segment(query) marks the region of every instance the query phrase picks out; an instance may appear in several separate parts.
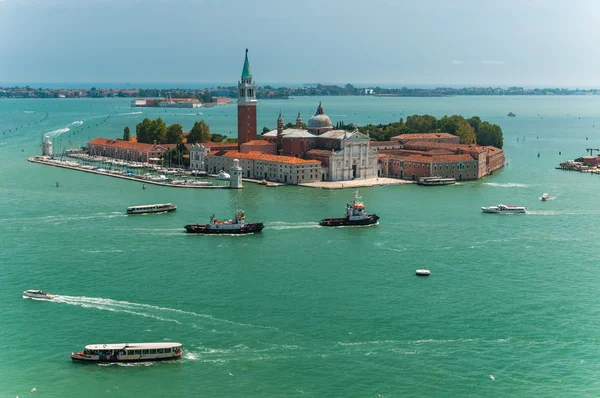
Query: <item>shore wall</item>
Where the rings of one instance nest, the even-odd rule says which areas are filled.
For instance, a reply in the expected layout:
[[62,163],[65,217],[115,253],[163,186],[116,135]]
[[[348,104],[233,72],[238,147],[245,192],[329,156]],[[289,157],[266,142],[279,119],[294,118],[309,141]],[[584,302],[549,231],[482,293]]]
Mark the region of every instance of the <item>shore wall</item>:
[[137,182],[141,183],[175,188],[207,189],[229,189],[229,186],[190,186],[182,185],[168,184],[157,182],[131,177],[92,170],[50,162],[45,161],[34,157],[30,157],[27,161],[34,163],[57,167],[79,171],[111,177],[123,179]]

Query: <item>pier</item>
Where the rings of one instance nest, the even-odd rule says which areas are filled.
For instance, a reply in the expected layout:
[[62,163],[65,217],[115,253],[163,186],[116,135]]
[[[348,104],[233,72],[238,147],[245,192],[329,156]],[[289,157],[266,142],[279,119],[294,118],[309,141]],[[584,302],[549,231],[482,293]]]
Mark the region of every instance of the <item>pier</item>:
[[149,184],[168,187],[179,188],[206,189],[230,189],[229,185],[202,185],[198,186],[192,185],[172,184],[144,179],[140,177],[134,177],[102,171],[94,170],[65,164],[57,162],[48,161],[48,159],[40,156],[36,156],[28,158],[29,162],[68,169],[106,176],[133,181],[145,184]]

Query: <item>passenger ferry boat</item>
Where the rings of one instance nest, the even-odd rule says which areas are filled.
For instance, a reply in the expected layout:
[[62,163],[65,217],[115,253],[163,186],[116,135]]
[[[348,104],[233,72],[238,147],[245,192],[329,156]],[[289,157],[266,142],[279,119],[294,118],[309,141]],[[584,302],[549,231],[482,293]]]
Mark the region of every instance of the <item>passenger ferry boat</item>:
[[505,214],[513,214],[526,213],[526,208],[517,206],[509,206],[502,204],[496,206],[482,207],[481,208],[484,213]]
[[366,214],[364,202],[360,201],[361,197],[358,196],[358,189],[355,192],[355,198],[352,203],[346,205],[346,217],[342,218],[329,218],[320,220],[320,225],[329,227],[340,226],[362,226],[376,224],[380,218],[375,214]]
[[253,223],[245,223],[245,215],[243,210],[237,210],[237,203],[233,220],[219,221],[212,215],[208,224],[191,224],[184,227],[188,233],[215,234],[246,234],[258,232],[261,232],[264,227],[263,222]]
[[23,293],[23,297],[26,298],[48,299],[53,299],[54,296],[52,294],[44,292],[41,290],[25,290]]
[[130,215],[138,214],[155,213],[159,213],[175,211],[178,208],[170,203],[166,204],[154,204],[148,205],[132,206],[127,208],[127,214]]
[[452,177],[447,178],[443,178],[438,176],[435,176],[431,177],[420,177],[417,183],[418,185],[429,186],[451,185],[456,183],[456,179]]
[[183,349],[181,343],[171,342],[161,342],[157,343],[131,343],[109,344],[98,344],[86,345],[83,351],[72,353],[70,356],[73,361],[90,362],[140,362],[179,359],[182,355]]

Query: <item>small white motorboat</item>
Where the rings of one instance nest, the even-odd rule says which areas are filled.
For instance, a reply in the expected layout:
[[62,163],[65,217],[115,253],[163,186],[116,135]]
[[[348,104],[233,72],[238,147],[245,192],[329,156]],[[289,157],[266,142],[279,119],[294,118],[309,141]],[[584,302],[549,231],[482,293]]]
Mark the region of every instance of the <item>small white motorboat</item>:
[[53,299],[53,295],[49,293],[44,292],[41,290],[25,290],[23,293],[23,297],[26,298],[48,299]]
[[416,271],[416,275],[421,276],[429,276],[430,274],[430,270],[424,269],[417,269]]
[[230,174],[227,173],[223,170],[221,170],[218,175],[218,179],[221,180],[230,180]]
[[549,199],[549,195],[547,193],[543,193],[542,197],[541,195],[541,200],[543,201],[547,201]]
[[526,213],[526,208],[518,206],[509,206],[502,204],[496,206],[482,207],[481,208],[484,213],[501,214],[513,214]]

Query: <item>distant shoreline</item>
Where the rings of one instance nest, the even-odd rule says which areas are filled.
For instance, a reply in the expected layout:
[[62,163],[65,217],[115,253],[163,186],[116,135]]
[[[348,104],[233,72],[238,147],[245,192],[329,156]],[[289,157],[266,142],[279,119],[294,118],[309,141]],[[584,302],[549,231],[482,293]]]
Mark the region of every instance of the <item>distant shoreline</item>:
[[[308,84],[301,87],[276,87],[268,85],[259,86],[256,93],[258,99],[284,99],[307,96],[364,96],[387,97],[442,97],[465,96],[537,96],[600,95],[600,89],[540,88],[510,87],[506,88],[496,87],[468,87],[458,88],[452,87],[418,88],[403,87],[399,88],[383,88],[378,86],[356,87],[350,84],[344,86],[317,84]],[[210,102],[213,97],[227,97],[233,99],[237,98],[237,86],[218,86],[210,88],[152,88],[95,88],[47,88],[26,86],[0,87],[0,98],[9,98],[13,99],[22,98],[154,98],[170,96],[174,99],[181,98],[195,98],[205,102]]]

